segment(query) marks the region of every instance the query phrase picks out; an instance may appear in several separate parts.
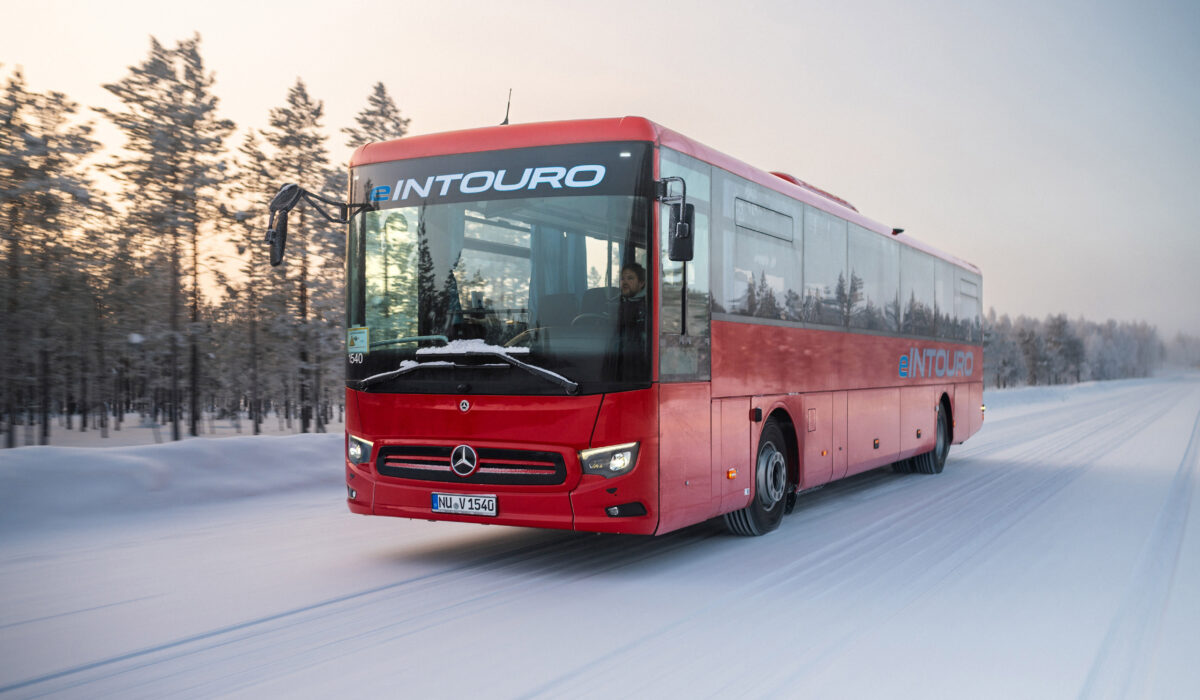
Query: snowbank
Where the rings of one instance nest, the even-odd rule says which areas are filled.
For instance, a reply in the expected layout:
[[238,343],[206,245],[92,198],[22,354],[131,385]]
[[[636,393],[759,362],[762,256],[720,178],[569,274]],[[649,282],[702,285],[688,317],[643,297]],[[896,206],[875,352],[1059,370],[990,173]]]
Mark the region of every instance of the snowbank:
[[32,527],[50,520],[85,519],[103,515],[153,510],[336,485],[344,478],[342,462],[343,436],[339,434],[309,434],[280,437],[265,436],[228,438],[220,440],[194,439],[167,444],[103,449],[72,447],[27,447],[0,451],[0,531]]

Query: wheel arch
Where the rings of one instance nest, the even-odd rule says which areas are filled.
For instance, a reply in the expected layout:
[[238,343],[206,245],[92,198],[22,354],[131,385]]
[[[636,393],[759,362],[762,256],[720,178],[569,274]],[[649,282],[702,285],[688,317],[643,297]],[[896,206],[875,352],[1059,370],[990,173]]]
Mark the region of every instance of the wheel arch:
[[788,462],[789,480],[792,487],[798,487],[800,483],[800,466],[798,438],[795,425],[789,413],[784,407],[780,406],[773,409],[763,424],[764,428],[768,422],[775,421],[779,423],[786,445]]
[[953,405],[947,393],[943,392],[940,397],[940,410],[945,411],[947,418],[947,430],[949,431],[948,440],[949,444],[954,444],[954,422]]

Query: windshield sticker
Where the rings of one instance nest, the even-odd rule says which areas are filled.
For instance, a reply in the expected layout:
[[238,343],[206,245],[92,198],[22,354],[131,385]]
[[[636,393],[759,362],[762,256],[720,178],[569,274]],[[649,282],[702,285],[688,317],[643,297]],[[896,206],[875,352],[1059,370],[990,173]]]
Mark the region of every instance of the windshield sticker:
[[348,354],[365,353],[369,353],[369,328],[365,327],[347,328],[347,341],[346,345]]

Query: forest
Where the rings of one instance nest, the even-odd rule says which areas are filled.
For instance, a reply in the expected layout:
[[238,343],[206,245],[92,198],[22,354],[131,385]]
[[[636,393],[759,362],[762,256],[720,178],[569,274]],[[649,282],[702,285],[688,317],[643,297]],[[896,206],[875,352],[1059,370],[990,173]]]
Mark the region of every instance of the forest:
[[[19,68],[3,68],[0,95],[0,305],[0,432],[0,445],[47,444],[51,429],[117,431],[129,415],[169,427],[170,440],[202,433],[205,417],[239,417],[255,435],[268,415],[296,432],[321,432],[342,413],[343,394],[343,229],[300,207],[289,220],[289,256],[278,269],[266,265],[267,200],[283,182],[297,182],[322,196],[341,200],[347,190],[345,169],[331,162],[323,105],[299,78],[265,117],[265,127],[241,128],[221,116],[212,73],[205,68],[198,35],[167,46],[152,38],[146,57],[105,88],[121,105],[111,109],[81,107],[63,93],[31,90]],[[994,310],[984,321],[986,382],[997,387],[1147,376],[1167,359],[1192,366],[1200,362],[1200,340],[1183,336],[1164,344],[1155,328],[1142,323],[996,317]],[[376,83],[353,124],[337,130],[347,147],[405,136],[410,125],[382,83]],[[95,118],[109,121],[124,139],[120,149],[105,150],[94,137]]]
[[[3,397],[0,445],[17,446],[17,426],[35,426],[37,444],[46,444],[53,423],[68,429],[118,430],[127,414],[169,426],[171,440],[200,433],[205,415],[243,414],[256,435],[265,416],[276,415],[296,432],[320,432],[342,407],[342,229],[301,209],[290,218],[288,259],[277,269],[266,264],[267,201],[282,182],[297,182],[329,198],[342,199],[347,188],[345,169],[331,164],[322,104],[299,78],[266,116],[266,127],[242,129],[220,115],[213,75],[204,66],[199,35],[167,46],[152,38],[147,56],[105,89],[118,99],[120,108],[87,110],[62,93],[31,91],[20,69],[8,69],[0,96],[0,228],[2,232],[0,393]],[[339,130],[348,146],[404,136],[409,126],[382,83],[377,83],[352,125]],[[113,123],[124,140],[116,155],[105,154],[93,136],[95,116]]]

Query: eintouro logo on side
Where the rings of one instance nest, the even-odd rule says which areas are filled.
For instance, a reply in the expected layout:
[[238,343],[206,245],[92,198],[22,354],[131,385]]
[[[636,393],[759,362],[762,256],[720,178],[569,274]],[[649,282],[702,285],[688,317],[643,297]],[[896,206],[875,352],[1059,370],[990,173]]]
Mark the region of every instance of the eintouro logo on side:
[[524,169],[519,177],[510,176],[507,170],[484,170],[467,173],[452,173],[419,178],[399,179],[394,186],[379,186],[372,188],[369,199],[373,202],[388,201],[406,201],[414,194],[419,198],[450,195],[452,186],[461,194],[468,195],[480,194],[489,191],[508,192],[520,190],[534,191],[543,186],[553,189],[594,187],[602,182],[606,173],[605,166],[598,164],[585,164],[568,168],[561,166],[547,166]]
[[899,360],[899,376],[903,378],[926,377],[968,377],[973,376],[974,354],[962,351],[950,352],[944,349],[920,348],[912,347],[908,354],[902,355]]

